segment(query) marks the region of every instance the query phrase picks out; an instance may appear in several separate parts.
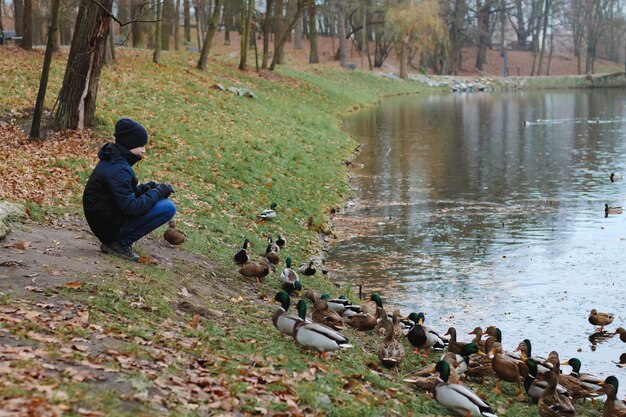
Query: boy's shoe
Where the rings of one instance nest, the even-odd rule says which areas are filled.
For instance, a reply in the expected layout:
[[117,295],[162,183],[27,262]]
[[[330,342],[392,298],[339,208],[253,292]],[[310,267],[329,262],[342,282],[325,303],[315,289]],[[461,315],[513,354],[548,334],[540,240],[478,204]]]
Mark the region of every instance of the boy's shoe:
[[102,243],[100,248],[103,253],[115,255],[122,258],[136,262],[138,261],[140,257],[132,248],[132,246],[126,246],[122,245],[118,242],[113,242],[109,243]]

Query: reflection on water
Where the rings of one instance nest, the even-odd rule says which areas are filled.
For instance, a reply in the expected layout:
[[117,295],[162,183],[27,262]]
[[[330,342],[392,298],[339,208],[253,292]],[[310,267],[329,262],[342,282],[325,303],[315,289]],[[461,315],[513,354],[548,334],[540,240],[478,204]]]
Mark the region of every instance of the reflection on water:
[[626,199],[626,181],[610,182],[611,171],[622,176],[626,162],[626,96],[622,90],[540,92],[397,97],[385,100],[380,106],[351,115],[343,125],[364,146],[352,169],[358,202],[335,219],[340,239],[327,258],[335,279],[347,286],[364,282],[369,292],[376,291],[405,311],[425,311],[429,324],[443,332],[452,324],[463,334],[477,326],[497,325],[502,330],[504,347],[512,349],[524,338],[530,338],[538,355],[557,349],[562,358],[579,357],[585,372],[615,373],[626,381],[626,370],[616,370],[614,362],[624,350],[619,338],[591,338],[594,328],[586,321],[592,307],[615,314],[615,323],[606,329],[626,325],[626,286],[622,284],[626,261],[626,214],[604,216],[604,205],[621,206]]

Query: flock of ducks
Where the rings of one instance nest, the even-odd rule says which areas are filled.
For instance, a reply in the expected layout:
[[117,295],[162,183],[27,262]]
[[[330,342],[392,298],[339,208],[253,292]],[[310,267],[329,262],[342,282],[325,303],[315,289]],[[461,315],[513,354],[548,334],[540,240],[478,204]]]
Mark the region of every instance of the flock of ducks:
[[[296,270],[292,268],[292,259],[288,257],[280,274],[281,289],[273,299],[281,305],[272,316],[272,324],[283,334],[293,338],[298,345],[314,350],[326,360],[327,353],[354,347],[340,331],[347,326],[359,331],[376,333],[381,336],[377,351],[381,364],[388,368],[397,367],[405,358],[404,337],[413,348],[415,353],[427,356],[432,349],[445,351],[440,360],[424,368],[413,372],[404,381],[433,394],[435,400],[455,414],[468,417],[496,416],[494,410],[482,396],[463,384],[463,380],[471,379],[483,382],[488,378],[496,379],[494,392],[500,392],[500,381],[516,383],[518,387],[517,398],[529,397],[537,406],[541,417],[576,416],[576,411],[571,401],[578,399],[595,401],[598,396],[606,396],[603,417],[626,417],[626,401],[617,398],[619,382],[615,375],[602,379],[590,374],[580,372],[582,365],[578,357],[562,361],[554,350],[545,358],[533,355],[531,341],[524,339],[513,352],[505,351],[502,344],[502,332],[495,326],[489,326],[485,331],[479,326],[469,333],[474,338],[467,342],[458,341],[456,329],[452,327],[442,336],[432,329],[424,325],[425,317],[423,313],[412,313],[403,318],[399,309],[390,314],[385,311],[380,295],[374,294],[357,306],[344,297],[334,298],[310,289],[302,296],[303,285],[298,274],[315,275],[316,269],[314,260],[303,264]],[[233,258],[242,276],[256,278],[257,282],[275,270],[280,261],[280,250],[287,242],[280,233],[274,241],[270,235],[264,255],[259,262],[250,260],[250,242],[247,238]],[[601,330],[612,322],[615,316],[592,309],[587,321]],[[300,298],[296,306],[297,316],[289,313],[291,298],[296,294]],[[620,326],[614,334],[626,343],[626,330]],[[307,317],[307,300],[313,304],[311,318]],[[561,372],[560,366],[569,366],[573,370],[568,374]],[[359,298],[362,299],[362,287],[359,287]]]

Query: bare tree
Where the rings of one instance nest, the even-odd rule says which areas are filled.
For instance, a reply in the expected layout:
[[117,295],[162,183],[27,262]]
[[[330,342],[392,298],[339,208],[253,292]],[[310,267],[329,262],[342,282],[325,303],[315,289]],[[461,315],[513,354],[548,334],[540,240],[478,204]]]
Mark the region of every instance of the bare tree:
[[206,64],[210,50],[213,39],[216,32],[219,20],[220,15],[220,11],[224,0],[215,0],[214,8],[203,43],[203,45],[198,63],[197,68],[203,71],[206,69]]
[[51,7],[51,21],[48,32],[48,35],[41,77],[34,112],[33,119],[29,136],[32,139],[36,139],[40,138],[40,128],[44,105],[48,81],[50,67],[52,59],[54,38],[55,40],[58,29],[58,20],[60,5],[60,0],[53,0]]
[[301,18],[306,8],[308,2],[314,0],[290,0],[288,9],[288,13],[286,21],[287,25],[283,29],[277,42],[275,43],[276,47],[272,61],[269,67],[269,70],[274,70],[279,60],[280,55],[288,38],[294,27],[297,20]]
[[23,16],[22,37],[21,47],[26,50],[32,50],[33,42],[33,5],[32,0],[24,0],[24,12]]
[[155,30],[155,47],[153,55],[153,63],[158,64],[160,63],[160,59],[162,46],[161,38],[163,10],[163,3],[159,2],[156,6],[156,21],[157,19]]
[[273,7],[274,3],[273,0],[266,0],[265,7],[265,13],[262,30],[263,34],[262,57],[262,69],[267,69],[269,62],[269,41],[271,25],[271,19]]
[[91,126],[95,110],[99,77],[104,61],[104,49],[110,26],[112,0],[104,0],[100,3],[88,0],[81,0],[71,47],[61,90],[58,97],[58,103],[52,124],[54,128],[58,130],[66,128],[75,129],[80,129]]
[[337,24],[337,34],[339,45],[338,57],[341,67],[346,67],[348,55],[347,54],[348,44],[346,38],[346,0],[335,0],[335,5]]
[[249,45],[250,37],[250,31],[252,18],[254,10],[254,0],[242,0],[241,19],[242,28],[242,32],[240,46],[240,58],[239,69],[243,71],[247,69],[247,57]]
[[315,0],[308,3],[308,33],[310,48],[309,63],[313,64],[315,63],[319,63],[319,57],[317,41],[317,13]]

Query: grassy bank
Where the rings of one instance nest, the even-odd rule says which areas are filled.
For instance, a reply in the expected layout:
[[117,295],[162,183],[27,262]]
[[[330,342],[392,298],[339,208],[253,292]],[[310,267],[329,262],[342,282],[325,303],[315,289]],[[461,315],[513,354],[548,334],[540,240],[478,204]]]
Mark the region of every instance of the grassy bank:
[[[0,401],[39,397],[69,416],[87,415],[132,416],[182,415],[199,416],[237,412],[262,415],[422,416],[448,414],[439,404],[401,382],[410,371],[434,361],[438,354],[426,359],[412,353],[404,339],[407,357],[400,369],[392,373],[379,367],[376,355],[379,336],[345,331],[355,347],[324,361],[297,346],[272,327],[273,295],[279,288],[278,275],[269,275],[261,285],[240,279],[230,259],[246,237],[252,241],[254,254],[262,253],[267,234],[283,233],[289,239],[281,259],[291,256],[297,265],[317,252],[320,232],[329,234],[328,213],[348,196],[346,162],[356,145],[339,127],[339,114],[373,102],[385,95],[426,91],[418,84],[388,80],[361,73],[315,66],[303,69],[283,68],[273,74],[240,73],[233,62],[213,62],[205,74],[194,70],[195,54],[165,52],[163,65],[151,65],[148,51],[120,50],[117,63],[105,69],[101,80],[95,133],[72,145],[72,153],[47,145],[37,147],[38,164],[32,164],[33,145],[13,147],[11,158],[0,161],[6,174],[9,166],[24,166],[50,181],[28,181],[40,199],[29,202],[31,213],[47,212],[52,218],[67,212],[80,215],[80,191],[95,161],[97,146],[108,139],[118,117],[131,117],[143,123],[151,134],[148,158],[135,168],[141,180],[169,181],[175,186],[180,226],[190,237],[183,249],[211,259],[209,264],[193,258],[169,267],[109,260],[120,268],[113,273],[94,273],[78,284],[33,293],[33,301],[1,295],[0,325],[4,335],[40,348],[37,352],[0,367]],[[2,51],[0,58],[0,90],[7,93],[7,100],[0,104],[0,113],[21,121],[35,97],[41,55]],[[535,416],[537,408],[513,399],[516,387],[504,384],[505,395],[491,394],[492,384],[472,386],[487,396],[500,416]],[[304,285],[335,296],[343,292],[319,274],[304,280]],[[252,89],[255,100],[213,88],[217,84]],[[256,214],[276,201],[279,216],[271,222],[260,222]],[[60,314],[39,299],[77,302]],[[50,91],[58,91],[63,63],[62,56],[56,62]],[[602,412],[582,405],[578,415],[599,416]],[[8,316],[21,317],[20,310],[28,320],[10,320]],[[81,378],[88,369],[98,377]],[[56,167],[54,181],[50,176],[50,166]],[[32,374],[42,368],[35,382]]]

